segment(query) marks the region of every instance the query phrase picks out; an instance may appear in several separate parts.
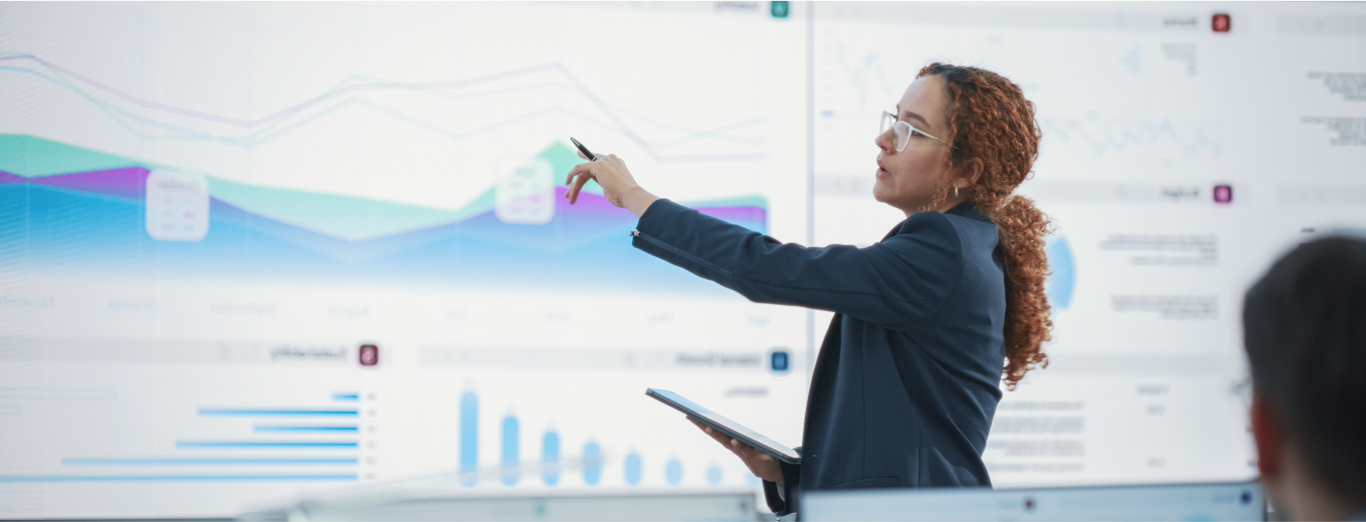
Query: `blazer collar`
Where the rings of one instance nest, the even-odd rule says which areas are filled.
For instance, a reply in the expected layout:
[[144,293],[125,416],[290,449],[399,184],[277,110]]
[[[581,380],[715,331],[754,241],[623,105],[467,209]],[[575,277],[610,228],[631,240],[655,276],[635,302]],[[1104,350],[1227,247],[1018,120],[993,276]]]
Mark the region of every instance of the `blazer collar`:
[[[986,222],[991,222],[988,217],[976,209],[974,205],[969,201],[965,201],[947,211],[946,214],[950,214]],[[898,224],[882,239],[885,240],[898,234],[905,220]]]
[[971,201],[965,201],[946,212],[948,214],[956,215],[981,221],[990,222],[990,219],[984,214],[977,210]]

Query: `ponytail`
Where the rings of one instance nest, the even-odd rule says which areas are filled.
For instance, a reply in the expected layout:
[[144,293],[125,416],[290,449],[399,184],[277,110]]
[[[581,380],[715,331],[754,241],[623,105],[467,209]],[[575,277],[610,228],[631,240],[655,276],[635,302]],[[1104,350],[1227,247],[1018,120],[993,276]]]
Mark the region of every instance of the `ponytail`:
[[1051,223],[1030,198],[1013,194],[1016,188],[1032,175],[1032,165],[1037,156],[1041,132],[1035,119],[1033,104],[1025,99],[1019,86],[992,72],[977,68],[934,63],[921,70],[918,76],[937,75],[944,79],[949,100],[948,118],[954,149],[949,160],[953,167],[974,159],[982,160],[984,169],[978,180],[968,188],[968,197],[977,209],[993,221],[999,228],[999,252],[1005,268],[1006,311],[1003,332],[1006,360],[1002,377],[1008,389],[1012,390],[1030,369],[1047,367],[1047,357],[1042,348],[1051,337],[1050,307],[1043,287],[1049,274],[1044,236],[1052,231]]
[[1000,247],[1005,268],[1006,312],[1004,330],[1004,343],[1007,360],[1002,377],[1011,391],[1030,369],[1047,367],[1047,356],[1042,349],[1042,344],[1051,339],[1050,307],[1044,289],[1046,279],[1051,274],[1046,256],[1044,236],[1052,231],[1048,218],[1036,207],[1031,199],[1017,195],[1009,198],[999,210],[990,215],[999,228]]

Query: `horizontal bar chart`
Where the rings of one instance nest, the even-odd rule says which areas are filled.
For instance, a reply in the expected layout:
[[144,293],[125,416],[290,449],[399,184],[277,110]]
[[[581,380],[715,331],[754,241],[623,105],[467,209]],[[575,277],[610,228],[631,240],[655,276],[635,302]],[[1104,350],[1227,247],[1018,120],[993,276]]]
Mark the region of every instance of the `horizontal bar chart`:
[[67,482],[149,482],[172,481],[278,481],[357,481],[357,474],[286,475],[169,475],[61,475],[0,475],[0,483]]
[[202,416],[354,416],[358,416],[358,410],[354,409],[244,409],[222,408],[200,408],[197,413]]
[[311,466],[315,465],[322,466],[352,466],[358,464],[358,459],[354,458],[68,458],[61,461],[64,466]]
[[259,432],[311,432],[334,433],[355,433],[359,431],[358,426],[254,426],[252,431]]
[[270,448],[306,449],[353,449],[358,448],[358,442],[352,441],[312,441],[308,442],[288,441],[180,441],[175,443],[177,448],[216,448],[233,449],[238,448],[247,449]]

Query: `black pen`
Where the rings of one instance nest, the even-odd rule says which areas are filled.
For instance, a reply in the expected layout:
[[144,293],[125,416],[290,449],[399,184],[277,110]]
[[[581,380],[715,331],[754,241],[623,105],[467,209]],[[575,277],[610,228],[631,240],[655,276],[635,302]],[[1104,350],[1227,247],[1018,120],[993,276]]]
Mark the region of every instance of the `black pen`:
[[578,149],[581,152],[591,161],[596,161],[597,159],[595,155],[587,149],[584,145],[574,138],[570,137],[571,141]]

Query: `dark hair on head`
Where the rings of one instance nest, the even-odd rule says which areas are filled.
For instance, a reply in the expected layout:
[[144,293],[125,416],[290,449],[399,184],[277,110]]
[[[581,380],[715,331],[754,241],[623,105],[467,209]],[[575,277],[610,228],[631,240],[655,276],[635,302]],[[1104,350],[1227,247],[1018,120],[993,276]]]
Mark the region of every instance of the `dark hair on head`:
[[1244,343],[1251,367],[1254,390],[1281,418],[1283,434],[1304,454],[1308,465],[1337,495],[1366,505],[1366,285],[1366,240],[1335,237],[1305,243],[1278,260],[1245,295],[1243,314]]
[[[1029,369],[1047,367],[1047,357],[1041,347],[1049,339],[1052,326],[1044,285],[1049,273],[1044,236],[1052,230],[1049,219],[1026,196],[1011,196],[1013,190],[1030,177],[1042,134],[1034,115],[1034,105],[1025,98],[1020,87],[1000,75],[979,68],[933,63],[923,68],[917,77],[938,76],[945,81],[948,100],[949,141],[954,148],[949,160],[952,168],[979,158],[985,167],[978,181],[966,189],[968,200],[998,226],[1006,279],[1006,313],[1004,329],[1004,342],[1007,361],[1002,375],[1007,387],[1013,390]],[[952,179],[944,179],[932,207],[939,207],[947,197]]]

